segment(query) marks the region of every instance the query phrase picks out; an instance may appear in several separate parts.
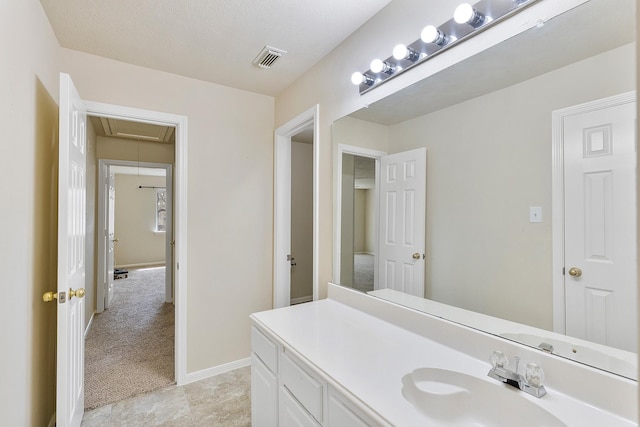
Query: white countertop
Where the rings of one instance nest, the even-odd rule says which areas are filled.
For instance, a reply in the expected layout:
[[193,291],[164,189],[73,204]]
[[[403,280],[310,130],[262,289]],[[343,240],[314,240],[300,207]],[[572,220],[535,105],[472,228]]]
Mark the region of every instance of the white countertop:
[[[398,426],[426,425],[425,418],[402,395],[402,377],[418,368],[431,367],[458,371],[491,381],[486,375],[490,368],[490,364],[431,340],[332,299],[319,301],[253,314],[252,319],[279,339],[283,345],[295,351],[331,382],[337,383],[359,399],[373,411],[393,425]],[[556,416],[570,426],[632,426],[637,424],[607,412],[584,404],[579,401],[552,389],[548,389],[548,394],[540,399],[530,396],[511,387],[496,382],[497,386],[507,388],[510,392],[522,394],[522,398],[531,400]]]

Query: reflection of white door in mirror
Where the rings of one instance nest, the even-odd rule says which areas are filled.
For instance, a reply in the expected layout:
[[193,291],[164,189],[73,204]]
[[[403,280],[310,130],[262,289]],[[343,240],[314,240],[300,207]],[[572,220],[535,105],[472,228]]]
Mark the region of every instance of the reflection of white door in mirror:
[[380,221],[378,269],[381,288],[390,288],[424,298],[425,247],[426,171],[426,147],[381,157],[381,166],[379,214]]
[[618,103],[618,105],[603,107],[602,103],[595,104],[593,109],[565,117],[563,123],[565,199],[565,258],[566,334],[572,336],[634,352],[637,352],[637,298],[635,173],[636,165],[635,130],[636,104],[632,102]]

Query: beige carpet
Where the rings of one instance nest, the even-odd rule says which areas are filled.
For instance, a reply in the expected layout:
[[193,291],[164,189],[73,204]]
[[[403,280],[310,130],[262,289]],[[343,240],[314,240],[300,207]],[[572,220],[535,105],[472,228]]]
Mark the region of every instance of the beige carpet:
[[116,280],[114,284],[115,290],[111,306],[101,314],[95,315],[92,325],[85,341],[85,410],[89,410],[157,389],[174,383],[174,306],[164,302],[164,282],[165,268],[130,270],[128,278]]

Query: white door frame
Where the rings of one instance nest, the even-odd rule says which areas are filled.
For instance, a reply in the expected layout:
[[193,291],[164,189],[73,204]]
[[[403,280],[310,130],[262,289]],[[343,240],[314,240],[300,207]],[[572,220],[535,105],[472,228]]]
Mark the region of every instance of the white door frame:
[[274,143],[274,169],[275,173],[274,182],[274,236],[273,281],[274,292],[273,297],[273,307],[278,308],[290,305],[290,263],[287,259],[291,244],[291,137],[308,127],[313,126],[313,300],[318,300],[319,225],[318,221],[319,197],[319,165],[320,149],[319,126],[319,104],[309,109],[275,130]]
[[[122,166],[161,169],[165,169],[165,176],[167,200],[167,222],[165,244],[166,270],[165,302],[169,303],[173,302],[172,276],[173,256],[171,242],[173,234],[173,188],[172,165],[164,163],[156,163],[120,160],[108,159],[99,159],[98,194],[98,217],[97,226],[100,233],[97,237],[98,239],[98,260],[99,260],[97,273],[99,278],[103,278],[106,273],[104,270],[105,264],[107,241],[108,237],[101,234],[101,230],[104,230],[107,222],[106,213],[106,205],[109,194],[105,192],[105,187],[101,184],[108,178],[105,174],[105,166]],[[97,311],[100,312],[104,310],[104,297],[106,296],[104,286],[97,284],[96,294],[97,300]]]
[[636,101],[636,91],[629,92],[581,104],[558,110],[552,112],[552,249],[553,315],[553,331],[562,334],[566,333],[566,307],[565,292],[564,257],[565,245],[564,236],[565,232],[564,227],[565,214],[564,209],[564,149],[563,130],[565,117],[603,109]]
[[[333,279],[334,283],[340,284],[341,264],[341,238],[342,226],[341,222],[342,202],[342,180],[343,154],[349,154],[362,157],[366,157],[375,159],[375,197],[374,206],[376,207],[375,224],[375,230],[379,230],[379,216],[377,212],[379,200],[379,193],[380,161],[381,157],[386,156],[387,152],[369,149],[361,147],[344,144],[339,144],[338,146],[336,170],[334,172],[334,182],[336,182],[336,196],[334,199],[334,225],[333,252],[334,256],[333,263]],[[378,266],[376,261],[374,264],[374,282],[377,286]],[[377,261],[378,250],[378,239],[375,239],[374,249]]]
[[95,102],[85,101],[87,109],[87,115],[94,116],[127,120],[159,125],[175,127],[175,161],[174,224],[174,266],[175,276],[174,289],[175,311],[175,377],[177,385],[181,385],[185,383],[187,372],[186,358],[187,342],[187,259],[187,221],[188,169],[187,165],[188,141],[188,121],[186,116]]

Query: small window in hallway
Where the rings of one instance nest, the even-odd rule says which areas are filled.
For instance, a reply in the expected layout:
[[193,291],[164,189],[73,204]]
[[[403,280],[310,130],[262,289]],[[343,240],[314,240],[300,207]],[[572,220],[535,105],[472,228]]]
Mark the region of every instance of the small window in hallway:
[[156,188],[156,232],[166,232],[166,188]]

